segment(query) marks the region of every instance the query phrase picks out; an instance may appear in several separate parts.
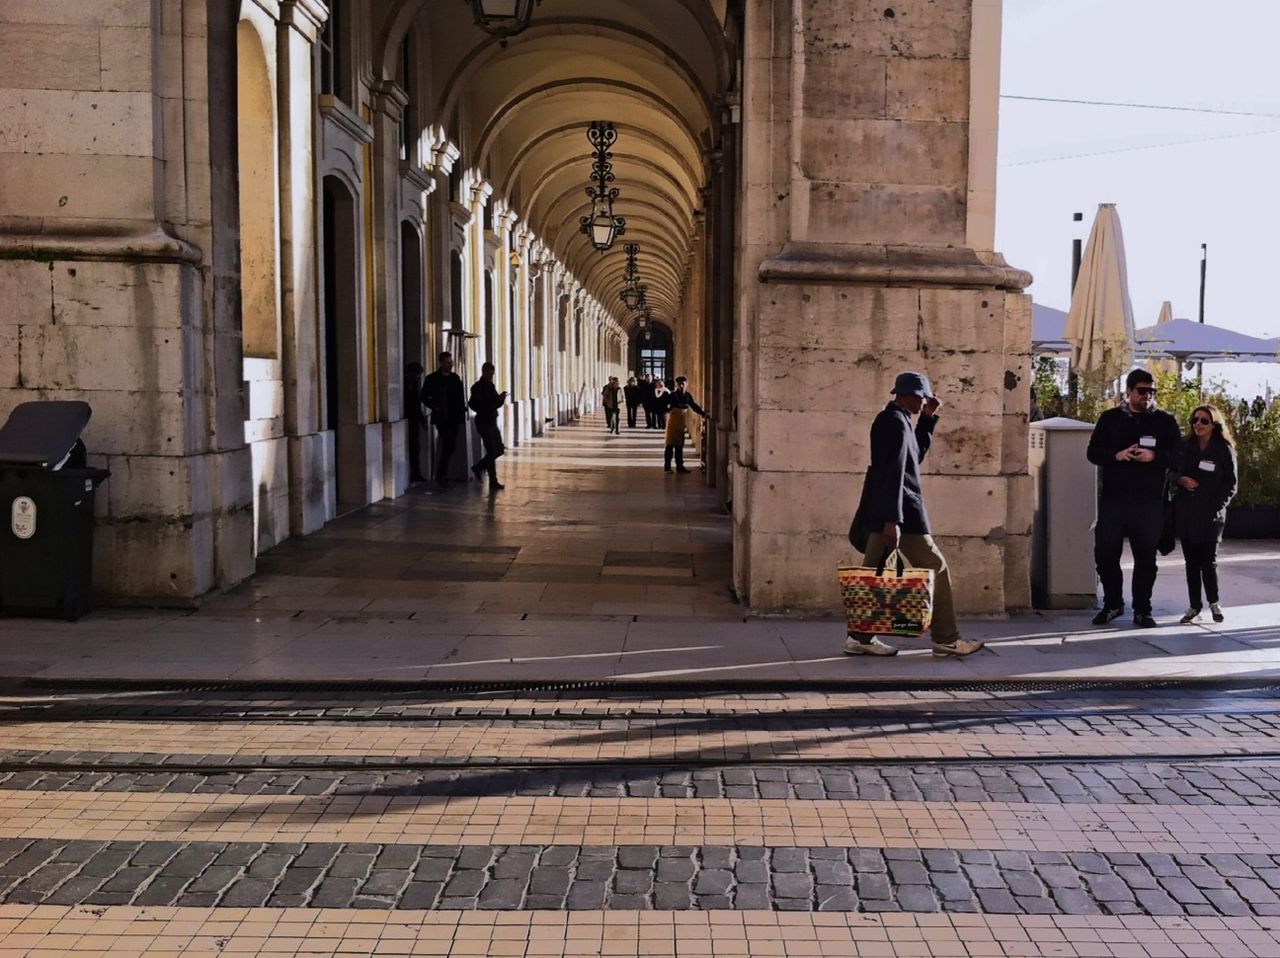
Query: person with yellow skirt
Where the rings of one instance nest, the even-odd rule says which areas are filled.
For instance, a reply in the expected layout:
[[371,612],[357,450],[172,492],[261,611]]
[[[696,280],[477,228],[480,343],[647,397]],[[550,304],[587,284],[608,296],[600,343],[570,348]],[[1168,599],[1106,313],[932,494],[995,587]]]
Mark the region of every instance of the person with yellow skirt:
[[689,409],[705,419],[707,415],[687,391],[687,377],[677,377],[674,390],[666,394],[664,401],[668,412],[665,430],[664,472],[672,473],[672,461],[674,456],[676,473],[686,473],[691,472],[683,466],[683,449],[687,424],[687,417]]

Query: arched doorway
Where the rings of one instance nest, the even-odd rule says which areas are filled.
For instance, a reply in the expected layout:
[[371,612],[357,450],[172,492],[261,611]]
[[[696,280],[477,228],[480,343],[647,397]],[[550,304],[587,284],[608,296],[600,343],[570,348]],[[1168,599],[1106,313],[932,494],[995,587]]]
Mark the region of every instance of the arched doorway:
[[493,272],[487,269],[484,273],[483,306],[484,312],[483,322],[484,344],[484,361],[494,362],[497,356],[496,331],[496,309]]
[[417,230],[412,223],[405,221],[401,223],[401,273],[402,360],[406,364],[416,362],[427,366],[424,337],[423,294],[423,264],[421,239]]
[[660,323],[652,323],[643,330],[636,333],[632,342],[633,367],[638,375],[645,375],[651,378],[671,379],[677,374],[674,368],[674,337],[669,327]]
[[355,199],[349,188],[338,177],[326,176],[323,182],[322,220],[323,249],[325,428],[334,433],[334,468],[336,509],[339,515],[365,504],[363,447],[357,434],[360,427],[359,365],[360,361],[358,283],[358,224]]
[[448,329],[465,330],[463,289],[464,275],[463,261],[460,251],[456,248],[450,251],[450,314],[448,318]]

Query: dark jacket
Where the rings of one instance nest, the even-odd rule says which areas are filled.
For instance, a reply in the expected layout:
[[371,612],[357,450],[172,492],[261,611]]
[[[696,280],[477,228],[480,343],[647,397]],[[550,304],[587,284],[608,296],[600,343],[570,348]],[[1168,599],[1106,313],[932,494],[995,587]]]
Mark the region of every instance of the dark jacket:
[[602,399],[603,407],[607,409],[619,409],[622,387],[606,384],[602,390]]
[[[1089,461],[1099,467],[1101,478],[1101,498],[1156,501],[1163,495],[1167,471],[1178,469],[1181,440],[1178,424],[1174,416],[1163,410],[1156,409],[1146,413],[1136,414],[1124,406],[1106,410],[1100,416],[1090,439],[1087,452]],[[1147,463],[1133,461],[1117,462],[1115,455],[1131,445],[1141,444],[1144,439],[1155,444],[1147,446],[1155,453],[1154,461]]]
[[661,399],[662,407],[667,410],[674,409],[691,409],[699,415],[706,416],[705,412],[693,399],[687,391],[672,390],[666,393]]
[[493,382],[482,378],[475,383],[471,388],[468,406],[476,414],[475,419],[477,426],[484,426],[496,424],[498,416],[498,411],[505,401],[505,397],[500,396]]
[[650,381],[640,381],[637,386],[638,394],[640,401],[646,408],[651,407],[655,398],[654,391],[654,384]]
[[1175,501],[1175,528],[1178,539],[1195,544],[1221,541],[1226,515],[1227,506],[1236,492],[1237,484],[1237,464],[1235,451],[1225,440],[1215,437],[1204,451],[1200,449],[1198,440],[1193,437],[1183,441],[1178,475],[1195,479],[1199,485],[1194,492],[1178,486]]
[[422,389],[422,402],[431,410],[433,424],[440,427],[451,425],[457,426],[464,422],[466,405],[462,381],[456,373],[447,373],[437,370],[425,377]]
[[895,402],[891,402],[876,417],[871,426],[870,439],[871,461],[865,479],[857,515],[854,521],[858,533],[851,529],[850,538],[859,549],[866,549],[866,534],[880,532],[889,521],[899,523],[903,534],[927,534],[931,531],[920,484],[920,462],[928,452],[938,417],[921,415],[913,430],[910,414]]
[[626,406],[630,407],[634,407],[639,405],[641,401],[640,396],[640,390],[638,385],[628,385],[623,386],[624,397]]

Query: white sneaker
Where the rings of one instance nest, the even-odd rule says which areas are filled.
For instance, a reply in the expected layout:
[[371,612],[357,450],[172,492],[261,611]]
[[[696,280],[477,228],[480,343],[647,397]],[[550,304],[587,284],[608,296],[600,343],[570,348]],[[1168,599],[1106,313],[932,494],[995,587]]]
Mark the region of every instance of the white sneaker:
[[1218,603],[1210,603],[1210,609],[1213,621],[1216,623],[1220,623],[1224,621],[1224,616]]
[[960,657],[970,655],[984,648],[984,642],[977,640],[964,639],[959,637],[947,642],[932,642],[932,652],[935,657],[955,656]]
[[849,634],[844,647],[844,653],[850,655],[860,655],[893,656],[898,654],[898,649],[885,643],[877,637],[872,636],[866,639],[857,638]]
[[1192,624],[1200,621],[1201,609],[1193,607],[1189,607],[1179,620],[1180,624]]

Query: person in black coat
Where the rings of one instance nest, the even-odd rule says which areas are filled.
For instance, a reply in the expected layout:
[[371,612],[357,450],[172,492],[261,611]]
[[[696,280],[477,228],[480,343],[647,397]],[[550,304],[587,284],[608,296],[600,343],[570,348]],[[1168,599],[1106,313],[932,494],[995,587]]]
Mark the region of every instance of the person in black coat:
[[476,430],[483,443],[485,455],[473,465],[472,471],[478,480],[487,472],[490,492],[505,488],[498,480],[495,461],[504,454],[505,449],[498,423],[498,411],[504,405],[508,395],[506,391],[498,392],[494,383],[495,365],[486,361],[482,366],[482,376],[471,388],[468,406],[475,414]]
[[637,411],[640,404],[640,391],[635,376],[629,378],[623,390],[629,428],[635,429],[637,421]]
[[653,383],[647,375],[642,375],[637,384],[638,396],[645,413],[646,428],[651,429],[656,428],[656,414],[654,406],[655,400]]
[[1202,586],[1215,622],[1225,621],[1220,606],[1216,563],[1218,547],[1222,539],[1227,506],[1237,490],[1237,459],[1229,427],[1218,410],[1208,405],[1201,405],[1193,411],[1188,432],[1183,441],[1175,502],[1175,530],[1183,551],[1190,606],[1180,621],[1187,625],[1199,620],[1202,608]]
[[436,432],[438,443],[436,466],[436,483],[442,488],[448,488],[448,465],[456,447],[459,431],[466,419],[466,401],[463,384],[459,376],[453,372],[454,364],[452,354],[446,351],[439,354],[439,368],[424,378],[422,389],[422,401],[431,413],[431,420]]
[[[982,648],[983,642],[961,638],[956,622],[948,566],[932,537],[920,482],[920,462],[929,450],[941,402],[934,396],[927,378],[919,372],[905,372],[898,375],[893,390],[894,399],[874,418],[870,433],[871,458],[850,535],[853,544],[864,552],[863,565],[877,567],[893,549],[898,549],[913,567],[935,570],[933,619],[930,628],[934,655],[968,655]],[[846,654],[894,655],[898,650],[875,636],[849,633],[844,650]],[[913,429],[912,416],[921,416]]]
[[1151,596],[1157,574],[1156,551],[1163,527],[1166,473],[1178,467],[1181,438],[1176,418],[1155,406],[1156,389],[1151,372],[1134,368],[1126,378],[1126,398],[1123,405],[1104,411],[1097,421],[1087,449],[1088,460],[1099,468],[1101,479],[1095,535],[1095,564],[1103,589],[1103,607],[1093,619],[1093,625],[1106,625],[1124,613],[1123,580],[1120,564],[1124,542],[1127,537],[1134,562],[1132,582],[1133,621],[1136,627],[1151,628],[1158,624],[1152,616]]

